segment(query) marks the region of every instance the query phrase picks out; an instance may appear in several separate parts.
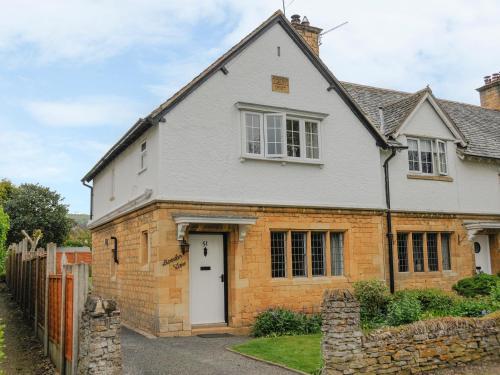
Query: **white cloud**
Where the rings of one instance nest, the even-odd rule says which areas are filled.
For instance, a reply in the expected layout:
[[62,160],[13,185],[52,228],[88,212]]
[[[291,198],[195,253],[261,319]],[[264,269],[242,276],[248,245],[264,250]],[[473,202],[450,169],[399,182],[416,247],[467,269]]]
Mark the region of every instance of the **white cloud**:
[[73,99],[58,101],[33,101],[25,103],[25,107],[36,120],[46,125],[54,127],[88,127],[104,125],[116,125],[131,124],[136,120],[140,113],[138,106],[129,100],[123,98],[102,96],[104,97],[92,97]]
[[[98,1],[76,0],[69,1],[53,0],[22,0],[14,1],[0,0],[0,50],[10,57],[16,58],[9,53],[13,51],[24,56],[34,57],[44,62],[49,62],[63,59],[78,62],[91,61],[112,56],[124,49],[133,45],[163,43],[170,44],[183,43],[190,35],[184,31],[202,18],[216,23],[220,16],[218,0],[186,0],[178,1],[148,0],[144,1],[122,0],[106,0]],[[35,56],[26,46],[35,48]]]
[[21,131],[5,129],[3,125],[1,125],[0,149],[5,150],[0,160],[0,176],[15,180],[28,181],[50,181],[53,179],[59,180],[64,179],[66,175],[64,172],[68,165],[70,158],[65,149],[54,144],[41,139],[37,134]]

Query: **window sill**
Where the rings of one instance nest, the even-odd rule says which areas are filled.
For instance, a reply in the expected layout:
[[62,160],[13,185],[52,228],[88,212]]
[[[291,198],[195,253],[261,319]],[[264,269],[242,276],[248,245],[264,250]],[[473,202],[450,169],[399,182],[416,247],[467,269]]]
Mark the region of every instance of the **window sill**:
[[426,180],[437,181],[449,182],[453,182],[453,178],[449,176],[428,175],[427,175],[407,174],[407,178],[410,179]]
[[136,174],[140,175],[146,171],[147,171],[147,167],[142,169]]
[[248,160],[254,160],[272,162],[281,163],[282,167],[289,163],[292,164],[297,164],[316,165],[321,168],[324,166],[324,162],[320,159],[316,160],[304,159],[279,158],[269,158],[258,156],[244,155],[240,157],[240,162],[244,162]]

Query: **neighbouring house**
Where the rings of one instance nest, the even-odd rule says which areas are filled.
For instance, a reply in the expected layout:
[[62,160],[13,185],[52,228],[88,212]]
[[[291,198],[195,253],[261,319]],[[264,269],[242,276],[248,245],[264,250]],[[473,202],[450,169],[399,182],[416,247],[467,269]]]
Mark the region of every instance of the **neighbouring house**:
[[349,287],[353,281],[375,278],[387,280],[392,289],[427,287],[449,288],[458,280],[477,271],[500,272],[500,76],[494,75],[480,89],[483,107],[437,99],[428,87],[413,94],[338,81],[319,57],[319,29],[294,15],[290,23],[279,10],[147,117],[140,119],[81,180],[91,188],[91,219],[93,258],[93,284],[96,294],[117,299],[125,324],[158,336],[187,335],[216,330],[237,332],[247,330],[259,312],[277,306],[308,312],[318,311],[324,289]]

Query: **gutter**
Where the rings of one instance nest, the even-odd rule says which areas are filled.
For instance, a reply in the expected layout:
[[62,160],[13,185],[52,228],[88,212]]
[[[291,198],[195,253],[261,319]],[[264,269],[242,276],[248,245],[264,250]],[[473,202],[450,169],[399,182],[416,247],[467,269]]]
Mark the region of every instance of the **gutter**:
[[93,216],[93,200],[94,192],[93,187],[94,186],[87,184],[85,180],[81,180],[82,184],[90,189],[90,220],[92,220]]

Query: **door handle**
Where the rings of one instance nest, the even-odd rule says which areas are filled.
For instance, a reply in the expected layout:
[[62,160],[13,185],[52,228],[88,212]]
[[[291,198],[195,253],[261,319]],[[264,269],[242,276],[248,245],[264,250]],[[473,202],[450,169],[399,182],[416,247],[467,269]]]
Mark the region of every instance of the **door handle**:
[[225,275],[223,274],[220,275],[221,282],[224,282],[225,280]]

